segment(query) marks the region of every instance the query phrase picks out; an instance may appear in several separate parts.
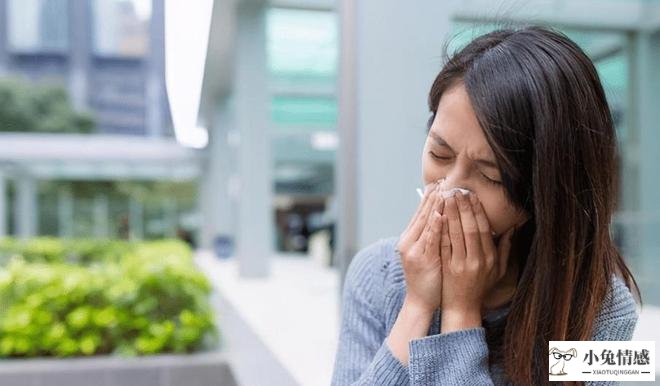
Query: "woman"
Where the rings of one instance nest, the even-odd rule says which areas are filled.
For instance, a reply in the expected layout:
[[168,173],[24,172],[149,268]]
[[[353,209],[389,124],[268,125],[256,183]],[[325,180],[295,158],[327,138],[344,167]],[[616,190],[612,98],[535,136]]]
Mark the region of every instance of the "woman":
[[[617,141],[609,107],[594,65],[582,50],[563,34],[540,26],[493,31],[476,39],[448,59],[432,85],[428,101],[432,113],[422,157],[423,177],[427,191],[406,229],[397,237],[382,239],[360,251],[351,262],[345,279],[340,337],[332,383],[336,385],[417,385],[548,384],[548,340],[630,340],[639,315],[630,288],[634,288],[641,305],[640,290],[610,236],[610,226],[617,196]],[[470,194],[456,193],[456,188],[462,188]]]

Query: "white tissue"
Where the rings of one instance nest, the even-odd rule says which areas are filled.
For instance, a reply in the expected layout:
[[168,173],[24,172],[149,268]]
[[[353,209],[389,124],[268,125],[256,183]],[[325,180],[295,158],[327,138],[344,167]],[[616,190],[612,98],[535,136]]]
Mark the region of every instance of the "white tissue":
[[[441,194],[443,198],[448,198],[459,192],[463,194],[463,195],[467,195],[470,191],[471,190],[460,188],[451,188],[453,189],[445,190],[441,190]],[[422,200],[424,196],[424,191],[420,188],[415,189]],[[443,178],[441,184],[445,182]]]
[[[441,191],[442,197],[447,198],[448,198],[459,192],[463,194],[463,195],[467,195],[471,191],[467,189],[459,188],[452,188],[452,189],[445,191]],[[417,188],[416,191],[422,200],[424,196],[423,192],[421,188]],[[491,231],[492,235],[496,237],[497,233],[493,231]]]
[[457,188],[453,188],[447,191],[442,191],[441,193],[443,198],[448,198],[459,192],[463,194],[464,195],[466,195],[471,191],[467,189]]

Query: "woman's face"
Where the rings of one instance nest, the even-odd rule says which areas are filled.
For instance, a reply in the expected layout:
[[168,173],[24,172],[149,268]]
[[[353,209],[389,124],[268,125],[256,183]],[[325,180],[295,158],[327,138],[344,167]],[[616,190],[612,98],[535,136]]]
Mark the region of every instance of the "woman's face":
[[425,185],[444,178],[443,191],[457,187],[472,190],[481,202],[490,223],[491,230],[500,235],[513,226],[523,223],[528,217],[514,206],[506,199],[501,177],[494,154],[479,124],[463,84],[459,83],[444,92],[439,102],[435,117],[426,140],[422,157],[423,177]]

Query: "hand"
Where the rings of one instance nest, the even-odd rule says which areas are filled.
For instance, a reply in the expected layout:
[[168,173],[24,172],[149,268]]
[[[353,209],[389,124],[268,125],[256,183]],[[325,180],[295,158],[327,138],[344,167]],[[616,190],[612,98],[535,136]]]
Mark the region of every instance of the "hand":
[[485,296],[506,273],[514,226],[502,235],[497,247],[494,243],[489,223],[481,204],[472,192],[468,196],[458,193],[445,200],[445,207],[441,243],[441,256],[443,271],[442,306],[442,330],[445,332],[457,329],[481,326],[481,306]]
[[440,194],[438,184],[427,187],[424,197],[411,221],[400,237],[397,246],[402,262],[407,289],[405,302],[423,312],[432,313],[440,306],[442,299],[442,263],[440,255],[441,213],[443,211],[444,201]]

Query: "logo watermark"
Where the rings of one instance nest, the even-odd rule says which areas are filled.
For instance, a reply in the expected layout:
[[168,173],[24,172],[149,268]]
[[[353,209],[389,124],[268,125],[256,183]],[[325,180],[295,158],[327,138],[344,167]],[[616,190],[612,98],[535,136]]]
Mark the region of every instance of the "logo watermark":
[[549,341],[549,368],[548,372],[550,381],[655,381],[655,366],[656,360],[655,341]]

